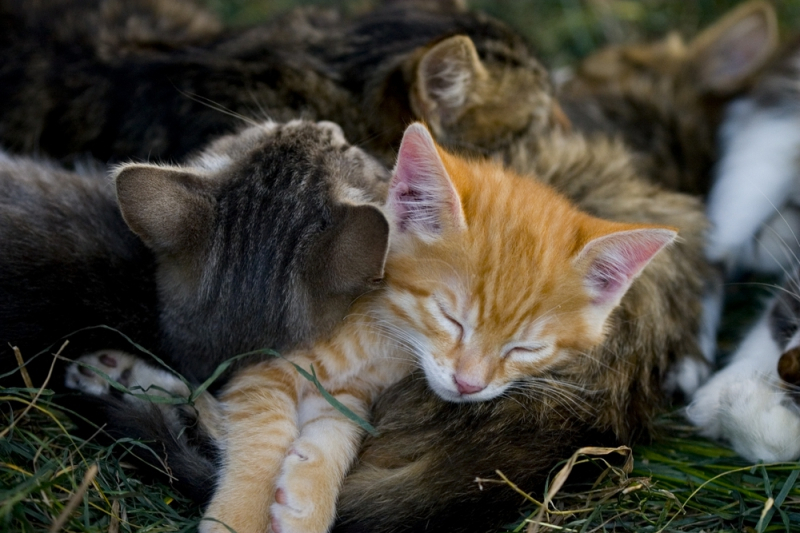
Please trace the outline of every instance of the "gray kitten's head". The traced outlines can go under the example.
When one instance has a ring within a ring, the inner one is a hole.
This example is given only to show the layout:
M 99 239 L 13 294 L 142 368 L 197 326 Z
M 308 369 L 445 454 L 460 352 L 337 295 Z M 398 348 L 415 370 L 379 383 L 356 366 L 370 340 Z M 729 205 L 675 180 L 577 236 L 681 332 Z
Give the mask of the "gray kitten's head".
M 359 149 L 348 144 L 337 124 L 294 121 L 284 124 L 267 122 L 217 140 L 183 166 L 128 164 L 118 168 L 115 179 L 120 208 L 128 225 L 154 251 L 158 262 L 158 282 L 162 325 L 168 349 L 183 369 L 189 361 L 192 377 L 207 375 L 220 362 L 239 353 L 265 347 L 288 349 L 327 332 L 345 315 L 352 300 L 380 284 L 388 241 L 388 223 L 376 204 L 383 201 L 389 176 L 387 170 Z

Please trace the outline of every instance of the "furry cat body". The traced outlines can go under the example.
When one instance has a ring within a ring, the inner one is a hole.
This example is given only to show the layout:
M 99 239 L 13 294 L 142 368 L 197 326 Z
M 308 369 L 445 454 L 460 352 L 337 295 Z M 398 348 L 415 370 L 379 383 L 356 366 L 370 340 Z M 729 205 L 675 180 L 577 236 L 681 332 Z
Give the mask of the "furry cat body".
M 266 347 L 284 349 L 300 345 L 337 324 L 354 298 L 371 289 L 381 276 L 388 229 L 371 203 L 384 199 L 388 171 L 362 151 L 347 144 L 338 125 L 297 121 L 285 124 L 265 123 L 219 139 L 180 168 L 131 163 L 116 170 L 116 198 L 110 184 L 99 176 L 84 177 L 26 160 L 4 159 L 3 187 L 11 190 L 2 213 L 4 243 L 18 245 L 2 259 L 2 290 L 13 303 L 3 309 L 2 343 L 17 344 L 30 356 L 32 342 L 49 344 L 74 329 L 101 324 L 115 325 L 139 341 L 163 354 L 182 373 L 195 382 L 205 380 L 221 362 L 237 354 Z M 66 271 L 70 274 L 63 285 L 49 281 L 53 274 Z M 72 308 L 67 320 L 47 314 Z M 127 327 L 141 320 L 148 328 Z M 8 348 L 3 360 L 14 360 Z M 97 343 L 82 349 L 98 349 Z
M 68 172 L 52 164 L 0 153 L 0 239 L 4 251 L 0 260 L 0 296 L 3 302 L 0 312 L 0 338 L 3 346 L 1 374 L 12 371 L 17 365 L 8 343 L 19 348 L 24 359 L 28 360 L 53 343 L 52 351 L 58 350 L 62 337 L 88 326 L 104 324 L 126 332 L 144 346 L 154 347 L 157 343 L 158 315 L 155 281 L 155 260 L 151 253 L 128 228 L 119 213 L 112 184 L 101 169 L 88 167 L 78 172 Z M 63 356 L 77 355 L 88 350 L 126 347 L 118 335 L 96 330 L 73 336 Z M 36 386 L 43 382 L 51 362 L 50 356 L 39 356 L 27 366 Z M 55 385 L 61 381 L 58 372 L 52 381 Z
M 714 229 L 709 238 L 708 254 L 710 259 L 724 264 L 730 273 L 735 274 L 744 270 L 781 274 L 792 271 L 799 248 L 796 236 L 800 226 L 797 204 L 800 197 L 797 156 L 800 145 L 800 96 L 795 86 L 800 78 L 800 41 L 795 40 L 784 48 L 781 54 L 763 74 L 749 93 L 728 107 L 720 138 L 721 157 L 715 173 L 715 181 L 708 200 L 708 213 Z
M 275 121 L 301 117 L 334 121 L 344 129 L 347 138 L 360 143 L 390 166 L 404 127 L 415 118 L 428 122 L 443 143 L 483 150 L 552 123 L 552 90 L 545 72 L 522 39 L 503 24 L 484 15 L 435 4 L 390 5 L 349 21 L 331 10 L 299 9 L 264 25 L 242 30 L 219 30 L 211 23 L 199 24 L 206 16 L 168 13 L 145 0 L 123 7 L 110 0 L 90 2 L 86 18 L 106 29 L 99 38 L 91 37 L 84 19 L 60 16 L 73 0 L 45 8 L 6 0 L 1 21 L 9 30 L 0 47 L 0 57 L 5 65 L 0 82 L 0 142 L 18 152 L 38 151 L 59 158 L 88 152 L 98 159 L 161 158 L 180 160 L 218 135 L 237 129 L 240 117 L 267 116 Z M 167 21 L 162 29 L 150 19 Z M 442 77 L 442 72 L 453 72 L 454 78 Z
M 368 437 L 359 461 L 344 483 L 339 504 L 342 530 L 396 531 L 429 530 L 469 531 L 505 520 L 519 502 L 514 492 L 502 485 L 474 483 L 475 477 L 492 478 L 497 468 L 530 490 L 537 491 L 552 465 L 577 446 L 630 442 L 642 433 L 665 400 L 662 389 L 667 367 L 686 356 L 701 357 L 696 337 L 685 333 L 695 330 L 700 311 L 699 292 L 703 280 L 696 275 L 706 268 L 702 255 L 702 236 L 705 226 L 700 203 L 683 195 L 665 192 L 639 179 L 628 154 L 620 144 L 607 141 L 588 141 L 575 135 L 542 139 L 529 153 L 549 154 L 537 160 L 540 177 L 597 215 L 609 218 L 671 225 L 682 229 L 682 242 L 659 253 L 636 281 L 606 324 L 603 344 L 563 366 L 550 367 L 544 374 L 507 392 L 510 397 L 456 406 L 437 397 L 419 377 L 410 377 L 383 393 L 372 414 L 380 437 Z M 182 474 L 174 469 L 180 483 L 199 484 L 214 467 L 195 456 L 205 466 Z M 192 456 L 194 450 L 169 450 L 171 458 Z M 139 405 L 133 413 L 155 411 L 154 417 L 161 416 L 157 408 Z M 181 443 L 181 430 L 173 428 L 171 442 Z M 665 325 L 664 317 L 672 317 L 680 323 Z M 633 401 L 630 387 L 636 387 L 636 396 L 643 401 Z M 505 298 L 518 302 L 518 290 Z M 144 421 L 147 416 L 133 415 Z
M 610 46 L 588 57 L 578 65 L 574 77 L 559 88 L 558 98 L 574 126 L 583 132 L 620 135 L 634 151 L 643 174 L 671 189 L 694 194 L 707 195 L 716 157 L 715 140 L 724 105 L 749 88 L 754 78 L 774 55 L 778 41 L 776 14 L 771 5 L 761 1 L 751 1 L 743 4 L 686 43 L 675 32 L 654 43 Z
M 749 460 L 786 461 L 800 459 L 800 414 L 791 385 L 798 385 L 796 377 L 782 376 L 781 366 L 796 358 L 798 314 L 797 294 L 798 284 L 797 259 L 800 248 L 796 237 L 800 231 L 798 163 L 797 158 L 800 148 L 800 112 L 797 88 L 800 40 L 787 45 L 779 56 L 757 81 L 752 91 L 728 107 L 720 138 L 721 156 L 708 202 L 709 218 L 713 225 L 707 249 L 709 258 L 723 265 L 731 277 L 747 270 L 772 274 L 785 278 L 776 296 L 769 302 L 756 325 L 747 333 L 730 359 L 697 393 L 687 411 L 688 417 L 704 435 L 726 441 L 738 453 Z

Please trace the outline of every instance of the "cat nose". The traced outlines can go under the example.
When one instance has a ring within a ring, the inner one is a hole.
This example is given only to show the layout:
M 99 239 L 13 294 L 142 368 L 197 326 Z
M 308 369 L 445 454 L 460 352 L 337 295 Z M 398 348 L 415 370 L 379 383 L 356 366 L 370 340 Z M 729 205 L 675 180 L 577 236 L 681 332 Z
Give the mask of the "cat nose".
M 481 391 L 485 389 L 485 385 L 476 385 L 472 384 L 467 381 L 460 379 L 456 376 L 453 376 L 454 381 L 458 391 L 461 395 L 468 394 L 473 394 Z

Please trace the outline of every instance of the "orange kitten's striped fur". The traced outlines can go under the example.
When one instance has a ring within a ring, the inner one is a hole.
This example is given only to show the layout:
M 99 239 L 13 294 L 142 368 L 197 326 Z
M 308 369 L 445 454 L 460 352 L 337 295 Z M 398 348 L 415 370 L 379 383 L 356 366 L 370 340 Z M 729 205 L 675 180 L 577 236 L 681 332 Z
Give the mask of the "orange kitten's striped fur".
M 515 176 L 491 162 L 464 160 L 436 148 L 426 128 L 413 124 L 404 136 L 385 209 L 391 228 L 384 287 L 355 301 L 350 314 L 327 340 L 239 371 L 223 392 L 222 470 L 220 481 L 200 529 L 203 533 L 229 531 L 221 522 L 241 533 L 310 533 L 327 531 L 333 521 L 338 488 L 356 455 L 362 431 L 325 401 L 313 385 L 299 374 L 291 363 L 313 370 L 326 390 L 360 416 L 367 418 L 370 404 L 384 388 L 402 379 L 419 363 L 434 391 L 444 399 L 457 402 L 491 399 L 506 391 L 513 383 L 554 368 L 603 341 L 605 320 L 643 267 L 676 236 L 671 228 L 608 222 L 582 213 L 543 183 Z

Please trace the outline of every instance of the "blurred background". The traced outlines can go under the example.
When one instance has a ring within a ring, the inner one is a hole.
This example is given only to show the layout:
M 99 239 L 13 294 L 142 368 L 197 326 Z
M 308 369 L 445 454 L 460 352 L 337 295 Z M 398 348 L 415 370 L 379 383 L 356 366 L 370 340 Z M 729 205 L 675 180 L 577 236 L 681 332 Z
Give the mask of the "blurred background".
M 508 23 L 528 38 L 548 65 L 554 67 L 569 65 L 598 48 L 611 43 L 638 41 L 660 37 L 672 29 L 687 37 L 693 35 L 743 0 L 466 0 L 469 7 L 484 11 Z M 370 9 L 378 0 L 204 0 L 209 7 L 220 14 L 227 23 L 235 25 L 253 24 L 297 6 L 312 5 L 340 8 L 349 13 L 356 13 Z M 800 0 L 772 0 L 777 11 L 783 39 L 800 33 Z

